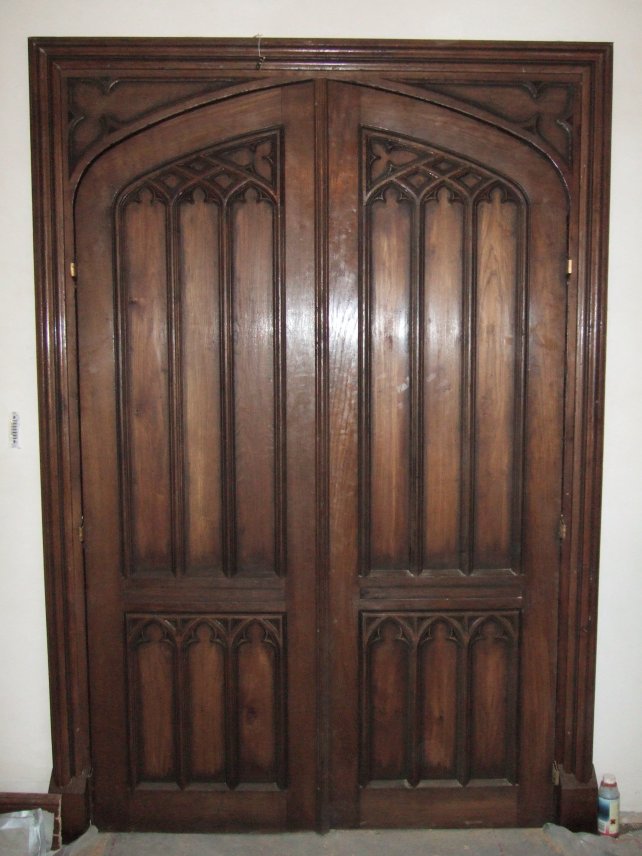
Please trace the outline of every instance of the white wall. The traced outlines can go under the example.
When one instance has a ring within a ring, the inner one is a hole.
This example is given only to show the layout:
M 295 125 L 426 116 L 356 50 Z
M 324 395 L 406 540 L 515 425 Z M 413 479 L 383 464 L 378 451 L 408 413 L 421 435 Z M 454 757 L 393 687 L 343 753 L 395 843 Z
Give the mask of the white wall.
M 595 746 L 597 774 L 607 769 L 618 774 L 624 809 L 642 811 L 642 441 L 642 332 L 638 329 L 642 313 L 639 252 L 642 239 L 642 64 L 642 2 L 635 0 L 538 0 L 530 6 L 511 0 L 439 0 L 297 0 L 45 0 L 0 0 L 0 146 L 2 153 L 0 172 L 0 325 L 3 355 L 0 359 L 0 779 L 0 790 L 46 790 L 51 768 L 38 464 L 28 105 L 27 36 L 252 36 L 260 31 L 264 36 L 561 40 L 614 41 L 615 47 L 611 247 L 606 436 Z M 8 449 L 8 420 L 13 409 L 22 416 L 22 449 Z

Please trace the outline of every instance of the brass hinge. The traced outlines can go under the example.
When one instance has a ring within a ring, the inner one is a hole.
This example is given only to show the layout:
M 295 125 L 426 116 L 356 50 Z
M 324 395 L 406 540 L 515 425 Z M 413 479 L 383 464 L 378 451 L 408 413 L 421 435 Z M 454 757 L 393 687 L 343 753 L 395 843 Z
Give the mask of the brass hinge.
M 564 541 L 567 535 L 567 525 L 564 514 L 561 514 L 559 519 L 558 536 L 560 541 Z
M 83 544 L 84 542 L 84 515 L 81 515 L 80 522 L 80 524 L 78 528 L 79 538 L 80 543 Z
M 567 275 L 571 275 L 573 272 L 573 261 L 570 257 L 567 261 Z
M 77 267 L 75 261 L 71 261 L 70 264 L 70 275 L 72 279 L 76 279 L 77 275 Z
M 554 760 L 552 766 L 552 782 L 554 786 L 559 786 L 560 782 L 560 771 L 558 762 Z

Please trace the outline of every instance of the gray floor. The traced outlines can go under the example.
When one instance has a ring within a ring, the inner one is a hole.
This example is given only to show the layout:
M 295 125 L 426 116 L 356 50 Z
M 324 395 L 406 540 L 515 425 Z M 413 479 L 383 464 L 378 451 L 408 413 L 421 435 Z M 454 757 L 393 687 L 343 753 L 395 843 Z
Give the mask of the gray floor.
M 543 829 L 511 830 L 477 830 L 473 831 L 451 830 L 365 831 L 333 831 L 324 836 L 308 833 L 294 833 L 282 835 L 221 835 L 134 833 L 102 833 L 92 830 L 72 847 L 64 849 L 64 856 L 247 856 L 377 856 L 614 856 L 640 856 L 642 852 L 642 831 L 631 832 L 614 841 L 587 835 L 575 835 L 560 827 L 549 825 Z

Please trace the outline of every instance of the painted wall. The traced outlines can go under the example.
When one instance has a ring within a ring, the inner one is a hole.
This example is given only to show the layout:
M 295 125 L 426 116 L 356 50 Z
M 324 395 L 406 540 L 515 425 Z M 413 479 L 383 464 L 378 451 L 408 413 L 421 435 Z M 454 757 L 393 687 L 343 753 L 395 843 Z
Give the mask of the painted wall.
M 317 3 L 288 0 L 42 0 L 0 0 L 0 115 L 2 119 L 0 185 L 0 343 L 0 608 L 0 790 L 47 790 L 51 764 L 39 494 L 28 101 L 27 36 L 254 36 L 420 38 L 614 41 L 615 49 L 611 246 L 606 435 L 595 745 L 596 770 L 617 773 L 625 810 L 642 811 L 642 469 L 642 335 L 639 330 L 642 308 L 639 254 L 642 235 L 642 170 L 640 160 L 642 133 L 642 1 L 633 0 L 541 0 L 529 7 L 514 0 L 439 2 L 432 0 L 327 0 Z M 21 449 L 9 450 L 8 431 L 11 411 L 21 415 Z

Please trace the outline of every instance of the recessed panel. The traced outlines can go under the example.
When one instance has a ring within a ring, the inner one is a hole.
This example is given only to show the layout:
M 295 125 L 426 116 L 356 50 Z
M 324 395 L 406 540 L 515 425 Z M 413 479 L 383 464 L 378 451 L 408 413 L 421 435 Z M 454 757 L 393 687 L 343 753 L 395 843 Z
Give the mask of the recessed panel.
M 461 670 L 460 665 L 461 646 L 449 622 L 436 620 L 422 640 L 418 653 L 418 675 L 419 689 L 418 698 L 419 714 L 420 774 L 422 779 L 453 779 L 457 777 L 457 760 Z
M 412 211 L 406 200 L 400 200 L 398 191 L 390 189 L 370 209 L 368 242 L 371 261 L 370 278 L 370 421 L 370 559 L 373 569 L 406 569 L 409 563 L 410 453 L 410 265 Z
M 471 778 L 513 778 L 514 752 L 514 685 L 513 644 L 505 628 L 498 621 L 490 619 L 482 624 L 472 639 L 470 664 L 471 674 Z
M 520 428 L 516 423 L 518 390 L 517 383 L 520 373 L 522 331 L 517 322 L 517 285 L 518 211 L 516 204 L 498 187 L 477 204 L 477 275 L 474 334 L 475 338 L 474 365 L 474 424 L 475 428 L 474 461 L 474 531 L 473 564 L 475 568 L 511 568 L 513 564 L 513 527 L 516 504 L 520 501 L 516 491 L 517 447 Z
M 466 206 L 463 199 L 444 186 L 426 200 L 423 206 L 424 230 L 424 252 L 423 399 L 423 568 L 459 568 L 461 559 L 462 447 L 462 374 L 464 366 L 463 306 L 464 234 Z
M 236 537 L 236 564 L 238 573 L 266 574 L 275 572 L 275 502 L 276 498 L 275 435 L 276 406 L 275 313 L 274 214 L 272 202 L 261 197 L 256 188 L 249 188 L 232 203 L 230 213 L 230 238 L 232 258 L 231 298 L 233 382 L 234 443 L 234 470 Z
M 130 662 L 132 667 L 133 681 L 132 695 L 136 746 L 136 782 L 174 782 L 178 779 L 176 731 L 177 722 L 176 671 L 176 653 L 173 640 L 159 622 L 149 622 L 132 641 Z
M 276 774 L 277 739 L 276 720 L 276 653 L 273 643 L 261 625 L 255 622 L 248 625 L 242 636 L 237 642 L 238 730 L 239 752 L 239 777 L 241 781 L 274 781 Z
M 396 622 L 390 621 L 382 625 L 369 647 L 369 666 L 368 681 L 369 703 L 369 752 L 368 763 L 370 779 L 379 780 L 391 779 L 396 780 L 405 779 L 408 774 L 406 741 L 408 736 L 409 714 L 409 651 L 407 641 Z
M 122 514 L 126 571 L 134 573 L 215 576 L 284 574 L 285 506 L 285 391 L 284 284 L 282 266 L 281 134 L 278 129 L 231 140 L 222 145 L 190 154 L 154 170 L 122 191 L 116 206 L 117 336 L 120 358 L 121 479 L 124 489 Z
M 184 459 L 185 571 L 191 574 L 209 574 L 222 570 L 222 460 L 221 359 L 221 258 L 220 235 L 222 214 L 217 200 L 198 187 L 180 201 L 178 208 L 178 242 L 180 282 L 182 406 L 182 432 Z
M 134 784 L 177 789 L 232 789 L 244 785 L 284 788 L 286 783 L 286 693 L 283 615 L 153 614 L 127 615 L 127 655 L 129 678 L 129 732 L 130 766 Z
M 226 725 L 226 694 L 227 690 L 226 661 L 227 654 L 225 641 L 217 627 L 205 621 L 197 624 L 186 641 L 186 653 L 188 713 L 186 726 L 187 732 L 186 750 L 189 757 L 189 780 L 224 781 L 226 773 L 225 765 L 227 732 Z
M 361 573 L 403 571 L 416 575 L 465 574 L 488 571 L 513 572 L 520 568 L 521 540 L 526 279 L 525 272 L 525 204 L 515 187 L 486 169 L 420 141 L 362 127 L 361 154 L 363 250 L 361 300 L 360 491 Z
M 170 572 L 172 568 L 172 531 L 169 414 L 170 389 L 169 384 L 170 361 L 168 344 L 167 207 L 150 188 L 144 187 L 126 201 L 120 217 L 119 252 L 120 269 L 122 394 L 121 401 L 122 439 L 126 452 L 125 484 L 127 492 L 125 518 L 129 558 L 136 572 Z
M 364 786 L 383 787 L 385 781 L 403 782 L 409 787 L 449 783 L 453 786 L 466 786 L 473 780 L 516 780 L 519 612 L 362 612 L 361 617 L 362 672 L 361 715 L 361 781 Z

